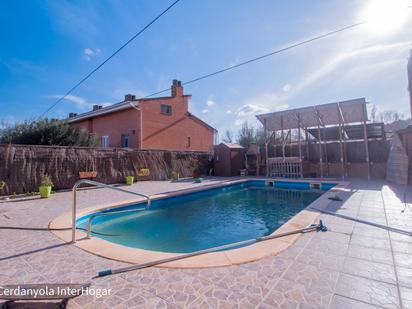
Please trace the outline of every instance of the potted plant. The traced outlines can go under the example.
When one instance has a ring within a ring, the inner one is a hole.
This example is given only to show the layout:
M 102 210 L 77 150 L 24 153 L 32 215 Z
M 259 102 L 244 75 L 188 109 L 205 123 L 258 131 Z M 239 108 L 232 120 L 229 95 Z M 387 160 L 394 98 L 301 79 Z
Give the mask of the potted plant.
M 180 177 L 179 173 L 175 171 L 174 170 L 171 174 L 171 177 L 173 181 L 178 181 Z
M 6 186 L 7 184 L 5 181 L 1 180 L 0 181 L 0 191 L 1 193 Z
M 148 168 L 140 168 L 138 172 L 139 181 L 140 180 L 149 180 L 150 178 L 150 169 Z
M 126 184 L 129 185 L 133 185 L 134 181 L 134 176 L 129 176 L 131 175 L 127 176 L 126 177 Z
M 49 176 L 47 174 L 43 179 L 40 185 L 39 190 L 41 198 L 46 198 L 50 197 L 51 193 L 51 190 L 53 186 L 53 184 Z
M 0 183 L 0 190 L 3 190 L 7 184 L 5 181 L 1 180 Z

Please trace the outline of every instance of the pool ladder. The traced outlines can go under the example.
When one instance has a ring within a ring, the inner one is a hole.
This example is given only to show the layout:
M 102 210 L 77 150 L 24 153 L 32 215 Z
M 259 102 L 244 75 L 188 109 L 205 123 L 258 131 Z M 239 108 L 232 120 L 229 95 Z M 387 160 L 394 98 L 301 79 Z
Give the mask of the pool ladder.
M 90 180 L 83 179 L 78 181 L 74 184 L 72 190 L 73 194 L 72 215 L 72 243 L 76 242 L 76 223 L 77 201 L 77 191 L 78 187 L 82 184 L 88 184 L 93 185 L 97 187 L 101 187 L 110 189 L 143 197 L 147 199 L 147 207 L 150 207 L 151 203 L 151 199 L 150 196 L 144 194 L 131 191 L 119 188 L 112 185 L 109 185 L 102 183 Z M 88 220 L 87 231 L 87 238 L 90 238 L 91 234 L 91 228 L 92 222 L 96 217 L 116 214 L 123 213 L 134 212 L 143 210 L 145 209 L 133 209 L 129 210 L 114 211 L 105 213 L 99 213 L 91 215 Z

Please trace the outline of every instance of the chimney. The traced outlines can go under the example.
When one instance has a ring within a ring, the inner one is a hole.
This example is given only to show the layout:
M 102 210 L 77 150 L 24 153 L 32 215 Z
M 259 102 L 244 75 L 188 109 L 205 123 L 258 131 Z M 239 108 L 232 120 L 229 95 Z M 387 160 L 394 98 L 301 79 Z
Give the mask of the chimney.
M 136 96 L 131 94 L 126 94 L 124 98 L 124 101 L 134 101 L 136 100 Z
M 407 67 L 408 77 L 408 84 L 409 98 L 411 118 L 412 118 L 412 51 L 411 49 L 409 59 Z
M 91 110 L 95 111 L 100 109 L 102 107 L 98 105 L 93 105 L 93 109 Z
M 172 97 L 183 96 L 183 89 L 181 81 L 174 79 L 171 88 L 171 93 Z
M 75 113 L 71 112 L 70 114 L 69 112 L 69 118 L 73 118 L 73 117 L 77 116 L 77 113 Z

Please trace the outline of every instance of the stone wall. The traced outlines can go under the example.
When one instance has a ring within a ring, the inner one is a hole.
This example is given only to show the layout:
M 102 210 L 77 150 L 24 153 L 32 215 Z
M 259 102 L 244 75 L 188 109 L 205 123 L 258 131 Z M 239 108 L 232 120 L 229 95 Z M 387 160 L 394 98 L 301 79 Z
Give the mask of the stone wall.
M 170 179 L 172 171 L 177 171 L 183 177 L 191 176 L 194 169 L 198 168 L 205 174 L 209 168 L 209 161 L 212 157 L 212 153 L 202 152 L 188 152 L 153 150 L 139 150 L 112 148 L 105 149 L 101 148 L 44 146 L 13 145 L 0 145 L 0 179 L 6 182 L 7 186 L 1 191 L 0 195 L 25 193 L 38 191 L 38 187 L 45 175 L 49 175 L 54 185 L 55 190 L 71 188 L 79 178 L 79 172 L 86 171 L 97 171 L 96 181 L 107 183 L 122 183 L 127 175 L 137 176 L 138 169 L 149 168 L 151 172 L 150 179 L 157 180 Z

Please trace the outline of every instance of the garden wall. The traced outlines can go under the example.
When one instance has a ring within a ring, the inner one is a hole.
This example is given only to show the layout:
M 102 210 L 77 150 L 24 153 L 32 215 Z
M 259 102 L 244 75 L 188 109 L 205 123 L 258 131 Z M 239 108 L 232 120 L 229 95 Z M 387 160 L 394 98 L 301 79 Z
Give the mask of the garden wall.
M 79 172 L 86 171 L 97 171 L 96 181 L 107 183 L 122 183 L 127 175 L 137 176 L 138 169 L 149 168 L 151 173 L 150 180 L 161 180 L 170 179 L 172 171 L 178 171 L 181 177 L 191 176 L 194 169 L 199 168 L 203 173 L 207 173 L 212 154 L 205 152 L 193 152 L 150 150 L 141 150 L 110 148 L 65 147 L 57 146 L 0 145 L 0 179 L 6 182 L 7 186 L 1 191 L 0 195 L 38 191 L 39 185 L 45 175 L 49 175 L 54 184 L 54 189 L 70 189 L 79 178 Z

